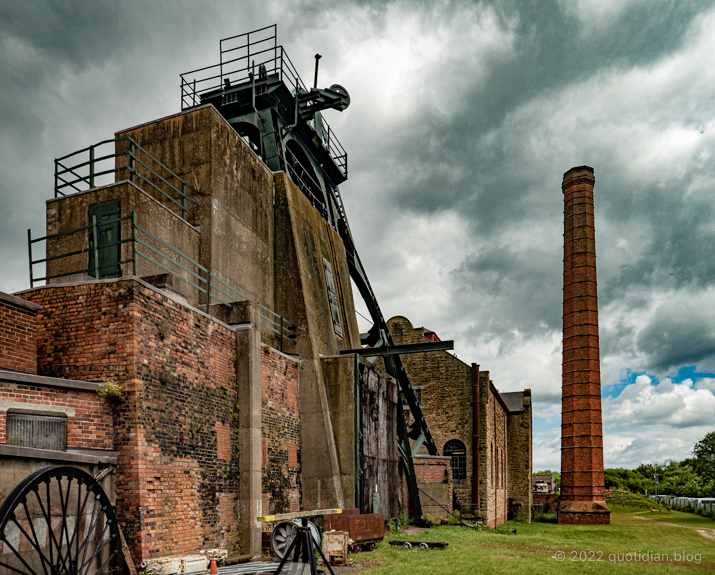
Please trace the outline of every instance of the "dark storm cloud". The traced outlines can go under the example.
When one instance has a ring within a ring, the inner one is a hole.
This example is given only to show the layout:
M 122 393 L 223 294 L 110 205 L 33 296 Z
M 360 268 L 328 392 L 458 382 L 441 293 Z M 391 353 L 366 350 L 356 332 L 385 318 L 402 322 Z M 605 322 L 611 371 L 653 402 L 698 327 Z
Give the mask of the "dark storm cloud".
M 513 33 L 512 50 L 486 55 L 486 80 L 475 74 L 472 85 L 456 89 L 451 83 L 459 74 L 444 71 L 465 62 L 457 53 L 446 53 L 438 68 L 426 72 L 431 97 L 399 124 L 392 126 L 388 157 L 380 146 L 357 169 L 378 165 L 391 174 L 385 196 L 399 212 L 410 212 L 423 216 L 455 211 L 470 224 L 468 243 L 486 246 L 478 256 L 468 256 L 454 275 L 453 296 L 460 306 L 483 311 L 468 334 L 513 341 L 517 331 L 523 339 L 560 329 L 561 244 L 542 250 L 534 261 L 534 250 L 504 246 L 506 236 L 526 222 L 541 221 L 548 230 L 562 227 L 561 173 L 584 158 L 538 159 L 526 157 L 515 136 L 507 133 L 506 117 L 534 101 L 558 97 L 563 91 L 601 74 L 625 74 L 632 69 L 646 69 L 681 49 L 692 34 L 695 23 L 714 3 L 690 2 L 665 4 L 635 3 L 628 6 L 611 25 L 592 31 L 562 3 L 486 2 L 478 5 L 494 9 L 501 27 Z M 627 228 L 645 222 L 652 230 L 648 243 L 632 260 L 613 268 L 604 260 L 599 284 L 602 307 L 653 289 L 699 289 L 715 280 L 715 235 L 712 194 L 685 198 L 696 179 L 715 182 L 715 169 L 693 160 L 692 174 L 677 173 L 665 181 L 630 176 L 615 150 L 578 142 L 597 171 L 597 216 Z M 648 346 L 651 330 L 634 339 L 634 327 L 623 326 L 606 334 L 605 352 L 630 350 L 650 354 L 658 345 Z M 664 362 L 673 365 L 705 359 L 710 349 L 706 335 L 693 330 L 690 352 L 677 347 Z M 414 5 L 426 15 L 448 16 L 443 8 Z M 440 98 L 454 98 L 455 92 L 461 95 L 446 112 L 439 105 Z M 492 304 L 483 310 L 478 300 L 487 296 Z M 703 129 L 702 120 L 681 119 Z M 665 128 L 673 118 L 662 116 L 659 120 Z M 467 54 L 471 46 L 465 41 L 461 47 Z M 600 235 L 599 242 L 616 240 Z M 461 74 L 471 74 L 468 66 Z
M 490 340 L 496 338 L 500 341 L 500 353 L 513 352 L 514 346 L 533 336 L 561 329 L 561 302 L 560 259 L 553 254 L 537 249 L 514 250 L 507 247 L 493 247 L 468 257 L 459 269 L 454 272 L 456 309 L 471 309 L 471 316 L 477 323 L 466 330 L 464 336 L 470 339 Z
M 638 335 L 638 347 L 648 355 L 652 369 L 663 372 L 686 365 L 700 365 L 702 370 L 715 366 L 715 313 L 712 307 L 713 301 L 701 298 L 693 300 L 681 300 L 666 302 L 658 308 L 648 325 Z
M 655 8 L 650 3 L 640 4 L 627 10 L 616 26 L 584 38 L 581 24 L 556 2 L 494 2 L 502 20 L 517 19 L 514 47 L 516 58 L 509 54 L 491 61 L 487 82 L 476 83 L 467 90 L 456 112 L 446 117 L 429 108 L 420 110 L 409 119 L 414 122 L 393 151 L 404 171 L 404 178 L 394 185 L 394 198 L 400 208 L 428 213 L 455 208 L 469 216 L 479 234 L 488 234 L 497 226 L 536 216 L 553 217 L 553 212 L 534 214 L 530 196 L 535 192 L 534 184 L 546 177 L 544 173 L 523 173 L 519 165 L 521 161 L 507 135 L 500 136 L 498 147 L 484 150 L 478 140 L 490 130 L 500 128 L 507 114 L 536 97 L 552 94 L 605 68 L 623 68 L 646 64 L 679 48 L 694 18 L 704 7 L 702 3 L 691 2 Z M 460 181 L 452 183 L 450 189 L 444 190 L 442 166 L 469 166 Z M 445 95 L 453 88 L 446 81 L 435 93 Z M 622 193 L 613 198 L 621 205 L 624 201 Z M 434 174 L 426 173 L 425 166 L 434 166 Z M 611 202 L 609 195 L 604 195 L 605 203 Z M 558 179 L 559 174 L 551 174 L 551 180 Z M 415 172 L 422 176 L 413 181 Z
M 27 229 L 32 227 L 34 236 L 42 235 L 44 228 L 44 201 L 52 196 L 53 158 L 110 137 L 116 130 L 178 110 L 178 74 L 212 62 L 206 56 L 217 58 L 218 38 L 252 26 L 253 10 L 251 3 L 242 3 L 239 22 L 235 22 L 235 5 L 185 1 L 159 2 L 69 1 L 60 2 L 41 1 L 25 2 L 0 1 L 0 227 L 0 289 L 12 291 L 27 287 Z

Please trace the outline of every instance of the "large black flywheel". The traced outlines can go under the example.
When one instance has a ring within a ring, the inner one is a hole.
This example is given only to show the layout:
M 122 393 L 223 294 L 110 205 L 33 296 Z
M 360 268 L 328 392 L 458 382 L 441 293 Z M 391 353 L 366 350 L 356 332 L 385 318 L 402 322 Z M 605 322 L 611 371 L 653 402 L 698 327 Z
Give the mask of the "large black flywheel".
M 17 485 L 0 507 L 0 575 L 90 575 L 107 574 L 126 575 L 127 569 L 122 550 L 121 538 L 112 505 L 101 486 L 92 476 L 81 470 L 70 466 L 52 466 L 34 472 Z

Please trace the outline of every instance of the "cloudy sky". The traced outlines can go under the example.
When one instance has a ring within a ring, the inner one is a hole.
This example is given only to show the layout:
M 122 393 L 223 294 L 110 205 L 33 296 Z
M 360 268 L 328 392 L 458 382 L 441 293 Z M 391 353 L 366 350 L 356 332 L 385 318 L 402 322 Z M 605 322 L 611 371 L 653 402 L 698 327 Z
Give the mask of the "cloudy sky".
M 715 72 L 715 7 L 713 1 L 587 0 L 445 2 L 304 0 L 216 1 L 0 1 L 0 290 L 14 292 L 28 287 L 26 229 L 44 233 L 44 201 L 52 195 L 53 159 L 109 137 L 117 130 L 178 112 L 179 73 L 218 62 L 218 39 L 278 22 L 279 40 L 309 84 L 316 52 L 323 54 L 320 85 L 343 84 L 353 102 L 346 112 L 327 111 L 326 117 L 350 155 L 350 178 L 341 188 L 357 245 L 385 315 L 403 315 L 455 342 L 457 357 L 489 369 L 500 391 L 532 388 L 536 408 L 534 469 L 559 468 L 563 198 L 560 187 L 563 172 L 583 163 L 594 167 L 604 409 L 606 467 L 687 457 L 694 441 L 715 428 Z

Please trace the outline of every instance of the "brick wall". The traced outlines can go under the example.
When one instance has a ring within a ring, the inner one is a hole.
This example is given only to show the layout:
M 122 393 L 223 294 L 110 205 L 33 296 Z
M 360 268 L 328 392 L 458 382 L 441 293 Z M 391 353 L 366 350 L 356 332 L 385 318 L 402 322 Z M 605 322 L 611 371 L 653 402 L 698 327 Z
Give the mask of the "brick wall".
M 38 307 L 34 304 L 4 293 L 0 291 L 0 369 L 7 369 L 36 374 L 37 370 L 37 315 Z
M 435 517 L 446 517 L 453 509 L 453 487 L 452 474 L 449 457 L 418 455 L 414 460 L 415 473 L 420 490 L 420 498 L 423 514 L 429 514 Z M 446 508 L 446 510 L 440 507 L 437 502 Z
M 111 411 L 106 401 L 98 396 L 95 392 L 50 388 L 39 386 L 3 382 L 0 386 L 0 444 L 8 443 L 6 432 L 7 410 L 14 408 L 33 411 L 34 406 L 48 406 L 67 414 L 67 448 L 113 450 L 114 435 Z M 5 402 L 13 402 L 11 406 Z M 38 415 L 44 412 L 38 410 Z
M 262 370 L 262 413 L 263 469 L 262 479 L 263 489 L 263 514 L 272 514 L 299 511 L 301 504 L 300 460 L 300 427 L 298 361 L 270 347 L 264 345 L 261 358 Z
M 228 327 L 138 281 L 130 280 L 39 288 L 23 296 L 44 306 L 38 317 L 41 328 L 38 349 L 38 370 L 48 375 L 98 381 L 112 378 L 122 386 L 126 401 L 114 411 L 115 448 L 118 453 L 117 504 L 118 516 L 136 563 L 158 556 L 185 554 L 212 547 L 227 548 L 234 554 L 238 552 L 238 462 L 236 450 L 237 412 L 235 381 L 235 333 Z M 232 437 L 227 450 L 226 433 Z

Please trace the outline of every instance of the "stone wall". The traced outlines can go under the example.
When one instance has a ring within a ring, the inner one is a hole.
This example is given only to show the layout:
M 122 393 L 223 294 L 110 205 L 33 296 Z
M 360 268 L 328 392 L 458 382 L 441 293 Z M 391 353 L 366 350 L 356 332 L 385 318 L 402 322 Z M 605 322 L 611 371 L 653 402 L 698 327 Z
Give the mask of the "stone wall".
M 489 372 L 480 372 L 480 514 L 489 527 L 495 527 L 502 524 L 506 521 L 508 508 L 507 495 L 508 450 L 507 437 L 507 410 L 501 401 L 495 388 L 489 379 Z M 528 474 L 529 481 L 531 476 L 530 468 Z
M 532 441 L 532 425 L 531 392 L 528 388 L 523 395 L 523 412 L 509 412 L 507 416 L 508 468 L 508 499 L 514 503 L 513 509 L 515 518 L 527 522 L 531 522 L 532 488 L 532 462 L 533 458 Z
M 37 373 L 37 316 L 38 306 L 22 299 L 0 292 L 0 369 L 8 369 L 30 373 Z
M 299 399 L 300 395 L 298 372 L 299 368 L 297 359 L 282 353 L 265 345 L 262 351 L 262 429 L 263 464 L 262 483 L 263 487 L 263 513 L 267 515 L 299 511 L 301 503 L 300 463 L 301 457 Z
M 472 458 L 472 396 L 471 367 L 447 352 L 428 352 L 430 353 L 406 354 L 400 357 L 413 387 L 420 387 L 422 410 L 433 438 L 440 454 L 444 454 L 444 446 L 448 441 L 456 439 L 464 443 L 466 450 L 466 480 L 453 482 L 460 503 L 471 505 Z M 389 319 L 388 326 L 396 345 L 426 343 L 430 340 L 424 336 L 424 328 L 414 328 L 407 318 L 399 316 Z M 427 454 L 427 449 L 423 445 L 418 453 Z M 409 411 L 406 411 L 408 425 L 412 421 Z
M 506 522 L 509 509 L 509 497 L 524 504 L 516 508 L 518 517 L 530 521 L 532 447 L 531 442 L 531 414 L 530 391 L 510 393 L 501 396 L 489 378 L 489 372 L 479 371 L 479 504 L 472 501 L 473 466 L 472 461 L 473 432 L 472 367 L 445 351 L 402 355 L 402 361 L 412 386 L 419 394 L 422 411 L 439 452 L 444 456 L 444 448 L 449 440 L 458 440 L 464 444 L 466 461 L 466 481 L 454 480 L 454 490 L 460 503 L 466 506 L 477 506 L 476 512 L 491 528 Z M 420 327 L 414 328 L 408 319 L 397 315 L 387 322 L 395 344 L 414 344 L 435 341 L 435 334 Z M 528 402 L 517 400 L 525 395 L 529 397 Z M 423 445 L 418 454 L 426 454 L 427 450 Z M 504 398 L 508 398 L 513 404 L 507 405 Z M 409 424 L 411 417 L 408 411 L 407 418 Z

